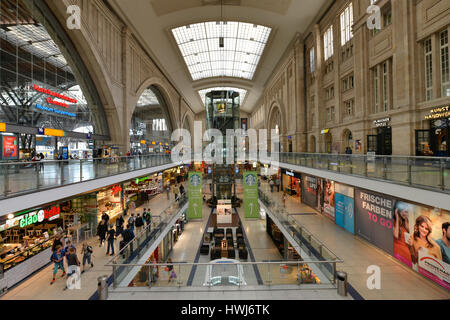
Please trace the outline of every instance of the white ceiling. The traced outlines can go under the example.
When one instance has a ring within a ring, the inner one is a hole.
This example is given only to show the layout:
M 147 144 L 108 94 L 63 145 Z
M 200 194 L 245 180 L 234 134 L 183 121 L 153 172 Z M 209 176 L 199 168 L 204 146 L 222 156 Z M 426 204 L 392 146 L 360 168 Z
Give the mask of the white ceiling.
M 197 91 L 211 87 L 236 87 L 248 90 L 246 98 L 240 110 L 251 113 L 263 92 L 264 85 L 270 76 L 289 44 L 297 33 L 303 33 L 323 6 L 333 0 L 223 0 L 224 4 L 229 3 L 233 5 L 223 5 L 223 21 L 239 21 L 262 25 L 273 28 L 268 43 L 252 80 L 219 77 L 193 81 L 171 31 L 172 28 L 207 21 L 221 21 L 221 12 L 220 1 L 214 0 L 133 0 L 130 6 L 130 0 L 110 0 L 108 1 L 125 22 L 130 26 L 137 38 L 141 40 L 151 55 L 182 94 L 195 113 L 204 111 L 204 106 Z

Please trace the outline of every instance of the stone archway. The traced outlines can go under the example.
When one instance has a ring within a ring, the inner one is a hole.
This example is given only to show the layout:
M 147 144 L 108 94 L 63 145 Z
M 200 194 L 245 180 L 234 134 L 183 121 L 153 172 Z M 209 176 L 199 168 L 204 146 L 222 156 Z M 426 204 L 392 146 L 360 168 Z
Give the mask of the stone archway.
M 316 139 L 314 135 L 310 137 L 310 141 L 309 150 L 310 153 L 316 153 Z
M 266 127 L 268 131 L 268 149 L 272 152 L 272 130 L 276 130 L 281 139 L 275 148 L 274 152 L 283 152 L 282 143 L 282 134 L 285 130 L 284 122 L 283 120 L 281 108 L 278 103 L 273 103 L 271 108 L 270 108 L 268 120 Z
M 342 148 L 341 152 L 344 153 L 345 153 L 348 147 L 353 151 L 353 136 L 352 132 L 348 129 L 345 129 L 342 134 Z

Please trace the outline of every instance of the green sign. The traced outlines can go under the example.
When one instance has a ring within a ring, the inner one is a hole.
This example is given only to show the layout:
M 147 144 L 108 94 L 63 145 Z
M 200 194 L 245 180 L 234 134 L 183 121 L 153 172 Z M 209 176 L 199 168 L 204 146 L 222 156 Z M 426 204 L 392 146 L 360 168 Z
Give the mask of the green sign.
M 202 210 L 203 206 L 202 191 L 202 172 L 189 172 L 188 181 L 188 210 L 187 219 L 202 219 Z
M 142 178 L 136 178 L 136 184 L 140 184 L 138 183 L 143 182 L 150 179 L 148 178 L 150 177 L 144 177 Z
M 244 184 L 244 206 L 245 218 L 254 218 L 258 219 L 259 217 L 258 191 L 258 183 L 257 172 L 250 171 L 246 171 L 243 176 Z

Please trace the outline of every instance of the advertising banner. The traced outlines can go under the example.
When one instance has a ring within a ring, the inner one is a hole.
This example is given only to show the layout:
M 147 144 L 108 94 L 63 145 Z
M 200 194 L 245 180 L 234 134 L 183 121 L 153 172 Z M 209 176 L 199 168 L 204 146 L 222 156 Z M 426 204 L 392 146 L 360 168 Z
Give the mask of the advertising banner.
M 353 197 L 354 193 L 354 188 L 343 185 L 335 182 L 335 220 L 338 225 L 344 228 L 351 233 L 354 234 L 354 201 Z
M 202 191 L 202 172 L 189 172 L 188 179 L 188 208 L 187 219 L 202 219 L 202 210 L 203 206 Z
M 355 189 L 355 216 L 356 234 L 364 238 L 378 247 L 393 255 L 393 242 L 392 233 L 394 209 L 394 199 L 389 196 L 383 195 L 370 191 Z
M 304 175 L 303 182 L 302 202 L 313 208 L 316 208 L 317 204 L 317 182 L 318 182 L 316 177 L 308 176 Z
M 232 222 L 232 205 L 230 204 L 218 204 L 217 207 L 217 223 L 220 224 L 231 224 Z
M 244 206 L 245 218 L 259 218 L 258 190 L 257 172 L 251 171 L 246 171 L 243 176 L 244 184 Z
M 434 281 L 448 290 L 450 290 L 450 248 L 448 245 L 450 242 L 450 212 L 436 208 L 413 204 L 401 200 L 397 200 L 394 205 L 393 228 L 393 242 L 394 257 L 405 264 Z
M 326 216 L 335 221 L 335 198 L 334 181 L 324 179 L 323 182 L 323 200 L 322 213 Z
M 17 136 L 7 136 L 3 135 L 2 137 L 1 135 L 2 147 L 2 153 L 1 155 L 3 160 L 18 160 L 18 140 Z
M 338 225 L 346 229 L 350 233 L 354 234 L 354 199 L 344 195 L 337 193 L 335 195 L 335 220 Z

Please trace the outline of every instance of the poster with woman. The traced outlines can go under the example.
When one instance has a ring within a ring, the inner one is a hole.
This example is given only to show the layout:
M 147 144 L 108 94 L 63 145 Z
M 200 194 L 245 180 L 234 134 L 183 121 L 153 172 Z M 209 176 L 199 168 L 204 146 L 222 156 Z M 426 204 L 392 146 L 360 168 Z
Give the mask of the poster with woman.
M 450 265 L 448 258 L 450 239 L 448 228 L 450 220 L 450 212 L 436 208 L 432 208 L 408 203 L 401 201 L 396 201 L 394 209 L 393 229 L 394 235 L 394 257 L 405 264 L 439 284 L 450 291 Z
M 329 217 L 334 221 L 335 219 L 335 198 L 334 181 L 328 180 L 324 180 L 323 183 L 323 213 Z

